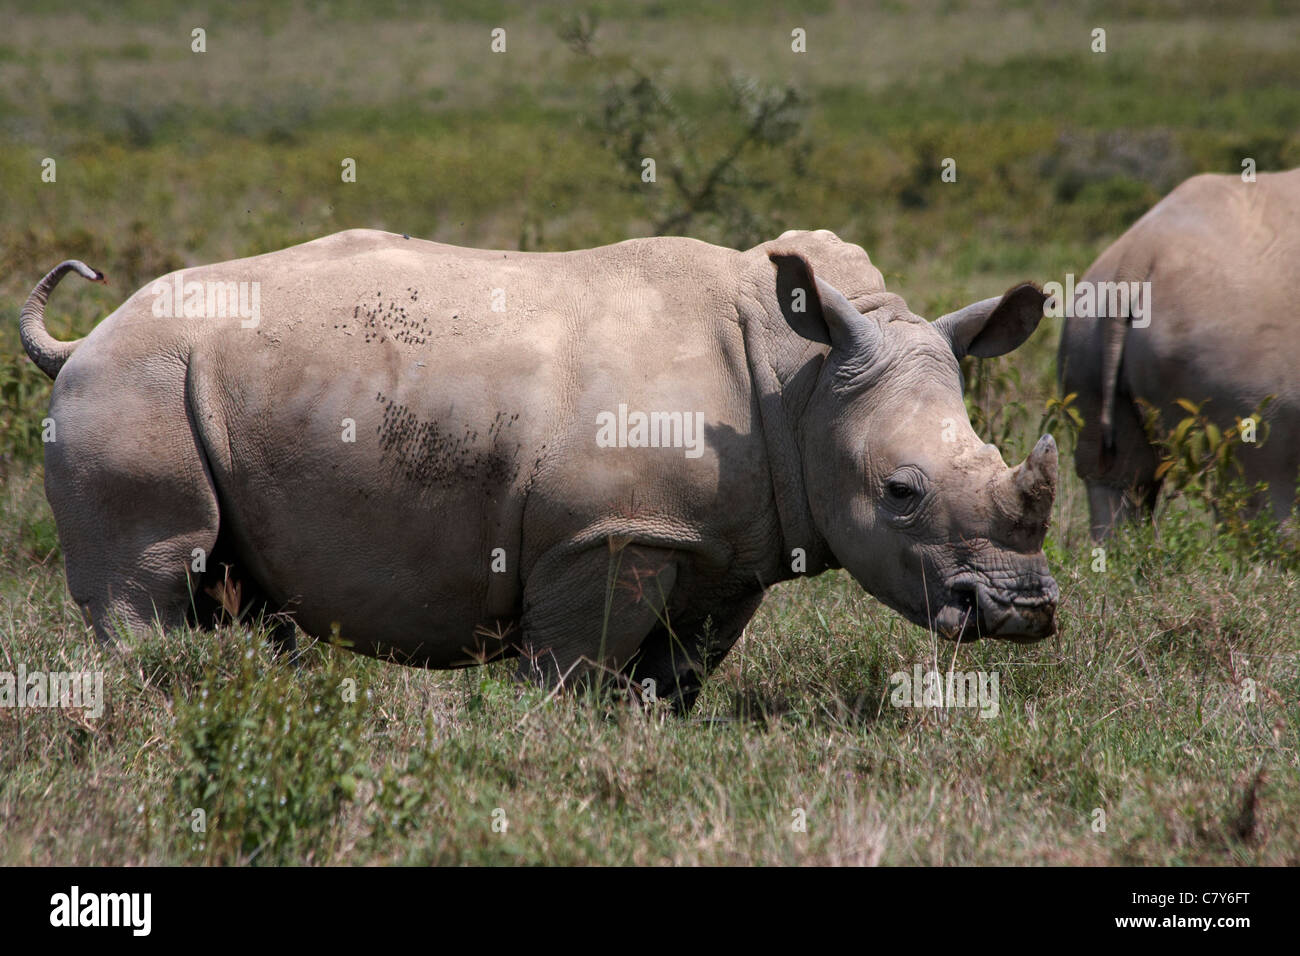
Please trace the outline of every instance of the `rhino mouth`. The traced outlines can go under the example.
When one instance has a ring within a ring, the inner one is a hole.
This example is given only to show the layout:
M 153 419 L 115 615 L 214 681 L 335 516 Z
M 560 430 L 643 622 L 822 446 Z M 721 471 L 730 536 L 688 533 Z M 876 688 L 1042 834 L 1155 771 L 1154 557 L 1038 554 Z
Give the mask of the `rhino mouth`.
M 1029 644 L 1043 639 L 1056 632 L 1055 612 L 1059 599 L 1059 589 L 1050 575 L 1031 574 L 999 579 L 984 574 L 964 573 L 953 577 L 944 584 L 945 598 L 929 624 L 941 637 L 960 642 L 970 642 L 987 637 Z

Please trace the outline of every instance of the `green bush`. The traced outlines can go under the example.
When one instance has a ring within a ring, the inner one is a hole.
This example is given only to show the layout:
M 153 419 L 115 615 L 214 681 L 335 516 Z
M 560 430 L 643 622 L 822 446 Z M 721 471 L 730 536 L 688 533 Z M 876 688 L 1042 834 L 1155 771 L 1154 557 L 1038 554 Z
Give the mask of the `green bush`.
M 335 839 L 335 826 L 344 807 L 353 799 L 365 770 L 360 757 L 366 687 L 339 653 L 309 648 L 297 667 L 273 656 L 260 629 L 220 631 L 221 648 L 204 679 L 189 693 L 176 699 L 174 742 L 181 768 L 176 780 L 176 794 L 184 821 L 183 839 L 194 854 L 209 861 L 281 864 L 328 852 Z M 206 831 L 194 832 L 195 809 L 206 814 Z

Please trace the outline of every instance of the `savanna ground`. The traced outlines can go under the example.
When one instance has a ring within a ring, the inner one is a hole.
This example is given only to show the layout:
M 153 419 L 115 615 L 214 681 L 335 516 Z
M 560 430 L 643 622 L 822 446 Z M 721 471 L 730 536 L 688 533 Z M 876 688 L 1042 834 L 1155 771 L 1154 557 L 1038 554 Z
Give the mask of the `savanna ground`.
M 0 709 L 0 863 L 1155 863 L 1300 863 L 1300 576 L 1265 533 L 1215 531 L 1205 487 L 1166 502 L 1159 525 L 1125 532 L 1096 567 L 1064 413 L 1046 416 L 1063 446 L 1063 476 L 1047 550 L 1061 588 L 1060 634 L 1036 646 L 943 644 L 884 609 L 840 572 L 776 587 L 688 719 L 518 688 L 506 663 L 458 673 L 421 673 L 317 644 L 297 669 L 273 658 L 257 628 L 143 636 L 127 652 L 97 650 L 67 597 L 55 527 L 43 495 L 39 436 L 49 385 L 21 353 L 16 316 L 29 288 L 60 259 L 77 256 L 110 275 L 108 289 L 66 279 L 48 315 L 57 337 L 81 335 L 139 285 L 172 268 L 272 250 L 347 227 L 368 226 L 471 246 L 567 250 L 667 230 L 742 247 L 790 228 L 828 228 L 865 248 L 916 312 L 930 316 L 1019 282 L 1075 275 L 1152 203 L 1192 172 L 1300 166 L 1300 11 L 1294 4 L 1131 0 L 1073 3 L 595 2 L 576 8 L 484 2 L 342 2 L 230 11 L 138 0 L 104 7 L 51 0 L 0 8 L 0 293 L 3 417 L 0 421 L 0 670 L 102 670 L 108 709 L 97 721 L 75 711 Z M 1013 356 L 968 369 L 975 424 L 1017 461 L 1036 438 L 1053 394 L 1057 319 Z M 919 665 L 1000 673 L 1000 713 L 891 707 L 889 674 Z M 657 184 L 640 182 L 640 157 L 657 157 Z M 507 53 L 488 52 L 494 26 L 508 28 Z M 790 52 L 792 28 L 807 29 L 808 54 Z M 957 159 L 957 182 L 940 182 L 942 158 Z M 207 53 L 190 52 L 193 27 L 206 28 Z M 357 183 L 341 182 L 342 158 L 357 160 Z M 1096 26 L 1107 29 L 1107 53 L 1089 51 Z M 43 158 L 57 160 L 57 182 L 40 181 Z

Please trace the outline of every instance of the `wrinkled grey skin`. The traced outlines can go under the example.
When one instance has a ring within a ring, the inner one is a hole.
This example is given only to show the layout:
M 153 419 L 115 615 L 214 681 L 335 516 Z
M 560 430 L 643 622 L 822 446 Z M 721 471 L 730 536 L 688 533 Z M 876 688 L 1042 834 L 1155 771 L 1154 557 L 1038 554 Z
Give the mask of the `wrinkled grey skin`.
M 656 685 L 686 709 L 773 583 L 843 565 L 868 590 L 912 621 L 954 638 L 1039 639 L 1053 632 L 1057 591 L 1041 550 L 1056 483 L 1056 450 L 1049 435 L 1015 471 L 972 432 L 963 404 L 957 356 L 1002 354 L 1027 338 L 1042 316 L 1043 293 L 1026 285 L 928 324 L 888 292 L 865 252 L 827 232 L 793 232 L 743 253 L 682 238 L 636 240 L 582 252 L 531 254 L 464 249 L 358 229 L 266 255 L 184 271 L 186 280 L 259 281 L 261 324 L 242 329 L 238 319 L 155 317 L 148 285 L 78 343 L 56 343 L 44 330 L 43 309 L 49 290 L 68 267 L 50 273 L 24 309 L 24 346 L 55 379 L 51 405 L 58 440 L 46 446 L 46 488 L 63 545 L 70 591 L 103 640 L 121 625 L 175 624 L 229 562 L 254 608 L 286 609 L 309 635 L 337 633 L 357 651 L 430 667 L 456 667 L 520 653 L 522 671 L 552 685 L 590 671 L 592 661 Z M 597 447 L 597 414 L 627 408 L 704 413 L 703 454 L 690 459 L 681 448 Z M 195 548 L 211 555 L 202 581 L 189 574 Z M 355 420 L 355 442 L 344 441 L 345 419 Z
M 1267 395 L 1277 396 L 1265 413 L 1271 429 L 1267 442 L 1242 445 L 1238 454 L 1249 486 L 1265 480 L 1270 487 L 1266 504 L 1280 521 L 1291 512 L 1300 464 L 1300 212 L 1300 169 L 1284 173 L 1262 174 L 1251 184 L 1234 175 L 1201 175 L 1183 182 L 1104 252 L 1084 276 L 1084 281 L 1150 281 L 1151 289 L 1150 325 L 1139 329 L 1126 318 L 1066 318 L 1059 349 L 1057 370 L 1063 394 L 1078 393 L 1077 406 L 1086 422 L 1076 449 L 1076 471 L 1087 483 L 1093 538 L 1106 537 L 1117 523 L 1149 513 L 1159 491 L 1157 454 L 1146 436 L 1140 399 L 1160 411 L 1160 427 L 1167 431 L 1188 414 L 1175 404 L 1180 397 L 1204 404 L 1203 411 L 1223 429 L 1250 415 Z

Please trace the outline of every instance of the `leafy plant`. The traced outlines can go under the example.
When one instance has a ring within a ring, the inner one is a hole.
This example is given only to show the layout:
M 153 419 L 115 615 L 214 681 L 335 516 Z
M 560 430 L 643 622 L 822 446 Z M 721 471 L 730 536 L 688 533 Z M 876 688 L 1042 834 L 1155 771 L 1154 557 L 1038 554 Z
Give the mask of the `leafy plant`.
M 360 757 L 366 689 L 337 654 L 313 648 L 307 661 L 296 668 L 271 655 L 263 634 L 242 628 L 224 631 L 221 651 L 193 692 L 176 700 L 175 744 L 181 769 L 175 783 L 178 804 L 188 825 L 196 810 L 202 810 L 203 830 L 187 825 L 182 831 L 191 851 L 211 861 L 276 864 L 301 859 L 310 850 L 324 853 L 340 811 L 356 795 L 358 783 L 368 773 Z
M 1237 416 L 1232 427 L 1220 428 L 1203 409 L 1208 402 L 1195 403 L 1183 397 L 1175 402 L 1186 414 L 1167 432 L 1162 431 L 1159 411 L 1143 401 L 1144 427 L 1160 457 L 1154 476 L 1161 484 L 1158 512 L 1166 512 L 1172 503 L 1182 498 L 1204 507 L 1213 517 L 1212 534 L 1234 557 L 1295 560 L 1294 550 L 1286 548 L 1268 509 L 1260 506 L 1268 487 L 1263 481 L 1249 487 L 1240 455 L 1245 444 L 1260 446 L 1268 439 L 1269 425 L 1264 416 L 1274 397 L 1269 395 L 1245 418 Z
M 1052 396 L 1047 399 L 1040 422 L 1039 430 L 1040 434 L 1051 433 L 1056 439 L 1059 445 L 1064 446 L 1077 444 L 1077 440 L 1084 423 L 1083 417 L 1074 405 L 1078 392 L 1072 392 L 1064 396 Z

